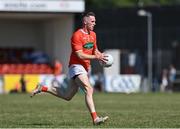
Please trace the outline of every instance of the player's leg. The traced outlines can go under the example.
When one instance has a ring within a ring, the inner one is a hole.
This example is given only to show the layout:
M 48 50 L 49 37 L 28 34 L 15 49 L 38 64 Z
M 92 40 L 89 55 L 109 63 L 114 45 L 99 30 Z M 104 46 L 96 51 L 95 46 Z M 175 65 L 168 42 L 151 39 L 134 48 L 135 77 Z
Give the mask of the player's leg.
M 73 97 L 77 92 L 79 88 L 74 82 L 71 78 L 66 85 L 67 86 L 62 85 L 56 86 L 52 86 L 48 92 L 56 96 L 66 100 L 68 101 L 72 99 Z
M 55 96 L 69 101 L 69 100 L 73 99 L 72 98 L 78 90 L 79 87 L 76 85 L 75 85 L 74 81 L 73 81 L 70 79 L 67 84 L 60 84 L 57 80 L 53 80 L 53 82 L 49 85 L 38 84 L 34 91 L 32 92 L 31 97 L 32 97 L 37 94 L 43 92 L 49 93 Z
M 81 75 L 78 75 L 75 79 L 76 84 L 81 86 L 83 89 L 85 93 L 85 97 L 86 103 L 90 112 L 95 112 L 95 108 L 92 96 L 93 92 L 93 88 L 91 86 L 87 75 L 83 74 L 79 74 Z
M 76 84 L 81 86 L 83 89 L 85 93 L 85 101 L 90 113 L 91 113 L 92 119 L 94 124 L 97 125 L 105 122 L 108 118 L 107 116 L 105 117 L 98 117 L 96 112 L 94 103 L 93 98 L 93 89 L 89 81 L 88 75 L 86 74 L 81 74 L 79 75 L 75 78 L 75 80 Z

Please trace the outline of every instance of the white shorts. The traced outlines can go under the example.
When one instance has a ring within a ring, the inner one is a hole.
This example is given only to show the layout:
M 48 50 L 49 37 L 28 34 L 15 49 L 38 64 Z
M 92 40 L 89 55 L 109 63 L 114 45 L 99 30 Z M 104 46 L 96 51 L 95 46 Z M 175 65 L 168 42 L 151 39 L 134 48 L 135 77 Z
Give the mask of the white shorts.
M 74 64 L 70 66 L 69 69 L 69 77 L 72 78 L 77 75 L 81 74 L 85 74 L 88 75 L 88 73 L 82 65 L 78 64 Z

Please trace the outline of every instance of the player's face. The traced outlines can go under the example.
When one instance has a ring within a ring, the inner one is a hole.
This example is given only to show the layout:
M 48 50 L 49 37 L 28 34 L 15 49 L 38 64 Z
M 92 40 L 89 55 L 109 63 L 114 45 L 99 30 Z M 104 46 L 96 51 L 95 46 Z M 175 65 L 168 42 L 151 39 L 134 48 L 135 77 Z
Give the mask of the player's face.
M 94 16 L 89 16 L 88 18 L 87 16 L 86 27 L 87 29 L 91 31 L 94 30 L 94 26 L 96 25 L 96 20 Z

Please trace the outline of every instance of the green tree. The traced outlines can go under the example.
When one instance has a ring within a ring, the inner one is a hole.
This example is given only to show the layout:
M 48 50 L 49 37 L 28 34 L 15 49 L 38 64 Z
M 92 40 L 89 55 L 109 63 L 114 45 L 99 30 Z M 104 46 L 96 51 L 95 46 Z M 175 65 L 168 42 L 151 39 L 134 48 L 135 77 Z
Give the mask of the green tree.
M 180 5 L 180 0 L 86 0 L 86 7 L 89 8 L 112 8 L 127 7 L 143 6 L 156 6 L 171 5 Z

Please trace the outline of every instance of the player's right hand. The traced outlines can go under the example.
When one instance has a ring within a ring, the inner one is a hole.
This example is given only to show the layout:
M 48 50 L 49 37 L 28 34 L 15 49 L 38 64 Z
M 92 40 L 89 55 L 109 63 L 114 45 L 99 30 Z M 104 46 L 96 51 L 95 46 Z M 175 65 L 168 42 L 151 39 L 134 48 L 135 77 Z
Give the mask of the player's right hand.
M 96 58 L 100 61 L 106 62 L 107 60 L 106 56 L 107 57 L 104 53 L 97 52 L 99 53 L 95 53 Z

